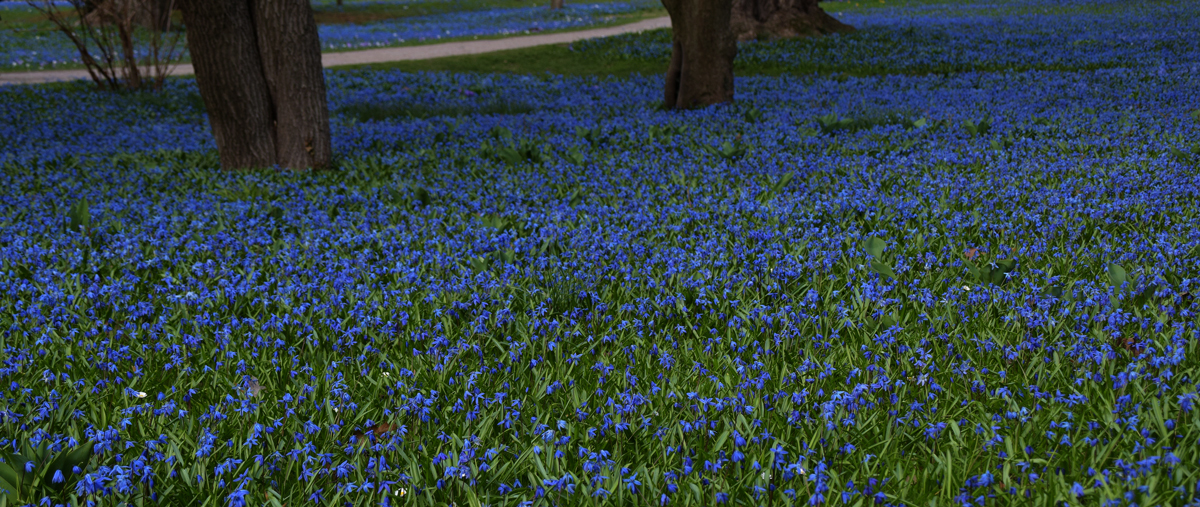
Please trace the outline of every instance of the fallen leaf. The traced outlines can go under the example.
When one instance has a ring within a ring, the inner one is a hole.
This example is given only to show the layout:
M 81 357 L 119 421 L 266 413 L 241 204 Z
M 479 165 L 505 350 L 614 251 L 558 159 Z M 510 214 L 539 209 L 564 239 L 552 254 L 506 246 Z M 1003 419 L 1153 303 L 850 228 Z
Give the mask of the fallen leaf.
M 395 424 L 380 423 L 374 427 L 373 430 L 376 436 L 382 435 L 384 433 L 395 430 L 399 428 L 399 426 Z

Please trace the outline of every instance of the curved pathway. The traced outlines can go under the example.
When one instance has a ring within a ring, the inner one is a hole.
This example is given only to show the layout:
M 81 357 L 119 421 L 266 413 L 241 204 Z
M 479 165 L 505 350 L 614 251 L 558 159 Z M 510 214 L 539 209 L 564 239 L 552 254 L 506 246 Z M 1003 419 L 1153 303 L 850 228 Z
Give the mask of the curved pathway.
M 543 45 L 568 43 L 581 40 L 670 27 L 670 17 L 659 17 L 617 26 L 547 34 L 520 36 L 496 39 L 450 42 L 434 44 L 327 53 L 322 54 L 323 67 L 332 67 L 397 61 L 418 60 L 483 53 Z M 0 73 L 0 85 L 40 83 L 81 79 L 90 79 L 87 71 L 82 69 Z M 191 75 L 195 72 L 190 64 L 181 64 L 172 70 L 171 75 Z

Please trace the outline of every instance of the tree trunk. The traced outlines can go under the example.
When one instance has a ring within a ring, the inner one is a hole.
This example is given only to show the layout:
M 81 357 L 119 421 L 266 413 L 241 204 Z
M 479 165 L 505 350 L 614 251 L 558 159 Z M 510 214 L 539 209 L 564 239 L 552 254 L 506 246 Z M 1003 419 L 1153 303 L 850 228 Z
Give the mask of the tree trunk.
M 307 0 L 187 0 L 180 3 L 197 80 L 224 169 L 277 166 L 296 169 L 326 167 L 330 159 L 330 135 L 325 90 L 316 25 Z
M 331 160 L 331 136 L 318 30 L 309 0 L 254 0 L 254 18 L 265 77 L 275 104 L 277 159 L 279 166 L 293 168 L 323 168 Z
M 787 38 L 816 36 L 839 32 L 850 32 L 855 28 L 842 23 L 818 7 L 818 0 L 734 0 L 731 16 L 731 26 L 737 39 L 742 41 L 769 38 Z
M 562 0 L 551 0 L 550 5 L 550 9 L 554 10 L 561 9 L 564 7 L 564 1 Z
M 736 41 L 730 29 L 730 16 L 733 0 L 662 0 L 670 16 L 673 33 L 673 45 L 671 61 L 667 74 L 664 93 L 664 109 L 686 109 L 733 101 L 734 92 L 733 73 L 733 63 L 737 50 Z

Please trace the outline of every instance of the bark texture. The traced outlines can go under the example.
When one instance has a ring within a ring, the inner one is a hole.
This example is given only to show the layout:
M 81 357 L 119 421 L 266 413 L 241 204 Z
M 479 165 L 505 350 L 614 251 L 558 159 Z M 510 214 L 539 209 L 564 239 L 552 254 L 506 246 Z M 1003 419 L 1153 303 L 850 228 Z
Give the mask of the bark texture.
M 687 109 L 732 101 L 734 96 L 733 63 L 737 50 L 736 40 L 730 28 L 730 16 L 733 0 L 662 0 L 670 16 L 673 33 L 673 47 L 664 90 L 664 107 L 668 109 Z
M 276 161 L 276 142 L 272 99 L 264 74 L 249 3 L 245 0 L 189 0 L 181 3 L 188 44 L 201 96 L 205 102 L 209 120 L 220 155 L 222 166 L 228 168 L 269 167 Z
M 551 0 L 550 3 L 550 8 L 553 10 L 558 9 L 562 9 L 564 6 L 564 0 Z
M 258 44 L 266 80 L 275 105 L 277 159 L 280 166 L 293 168 L 324 167 L 331 158 L 331 137 L 318 31 L 309 0 L 256 0 L 254 15 Z
M 275 165 L 295 169 L 327 167 L 332 155 L 325 88 L 316 24 L 307 0 L 185 0 L 180 3 L 196 77 L 224 168 L 268 167 Z
M 818 4 L 818 0 L 732 0 L 733 6 L 731 14 L 731 27 L 737 39 L 742 41 L 765 38 L 787 38 L 817 36 L 833 33 L 854 31 L 854 28 L 841 22 L 821 9 Z

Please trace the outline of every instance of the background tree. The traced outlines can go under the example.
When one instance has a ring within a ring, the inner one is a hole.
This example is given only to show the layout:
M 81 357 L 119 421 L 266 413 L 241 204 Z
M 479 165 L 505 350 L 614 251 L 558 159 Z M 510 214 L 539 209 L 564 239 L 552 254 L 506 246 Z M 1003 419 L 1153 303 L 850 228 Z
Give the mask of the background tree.
M 157 32 L 168 30 L 171 22 L 170 16 L 174 6 L 174 0 L 85 0 L 86 21 L 93 25 L 120 24 L 129 20 L 135 25 L 144 27 Z
M 187 40 L 198 84 L 224 169 L 277 166 L 296 169 L 327 167 L 332 156 L 327 100 L 317 27 L 309 0 L 181 0 L 180 6 L 187 31 Z
M 673 34 L 673 48 L 664 86 L 664 107 L 668 109 L 686 109 L 733 101 L 733 62 L 737 52 L 737 41 L 759 38 L 786 38 L 852 31 L 853 28 L 838 21 L 820 9 L 816 0 L 662 0 L 670 17 Z
M 26 0 L 26 4 L 43 14 L 78 50 L 81 61 L 92 79 L 100 88 L 113 90 L 150 88 L 159 89 L 181 55 L 181 31 L 171 31 L 170 15 L 173 8 L 173 0 L 68 0 L 65 6 L 51 0 Z M 139 31 L 138 26 L 147 29 Z

